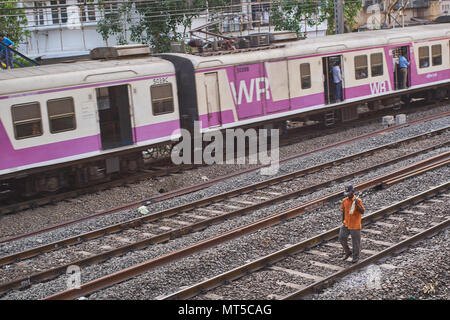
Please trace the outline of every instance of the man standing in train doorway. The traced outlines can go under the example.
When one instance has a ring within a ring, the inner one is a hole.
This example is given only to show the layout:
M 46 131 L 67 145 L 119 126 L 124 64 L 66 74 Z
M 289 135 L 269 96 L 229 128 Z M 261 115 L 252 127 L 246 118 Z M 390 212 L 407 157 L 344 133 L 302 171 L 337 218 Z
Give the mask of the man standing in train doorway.
M 335 93 L 336 101 L 336 102 L 340 102 L 341 101 L 342 83 L 342 77 L 340 65 L 340 62 L 336 62 L 332 69 L 333 79 L 333 81 L 335 85 L 336 95 Z
M 341 226 L 339 234 L 339 241 L 343 247 L 344 251 L 343 261 L 347 260 L 352 254 L 348 246 L 348 238 L 351 234 L 352 242 L 353 258 L 352 263 L 357 263 L 359 259 L 361 236 L 361 217 L 365 209 L 361 200 L 355 194 L 355 188 L 351 185 L 346 187 L 344 194 L 346 197 L 342 202 L 341 206 L 343 226 Z
M 404 53 L 402 53 L 402 54 L 399 58 L 399 65 L 401 77 L 401 81 L 402 89 L 406 89 L 407 87 L 407 80 L 408 70 L 409 64 L 410 64 L 406 58 Z

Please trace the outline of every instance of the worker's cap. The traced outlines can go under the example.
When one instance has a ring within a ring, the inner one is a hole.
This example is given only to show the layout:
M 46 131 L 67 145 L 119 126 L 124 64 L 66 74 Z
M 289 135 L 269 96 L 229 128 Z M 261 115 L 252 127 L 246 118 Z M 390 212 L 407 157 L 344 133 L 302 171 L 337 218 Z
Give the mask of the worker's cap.
M 349 194 L 353 192 L 354 194 L 355 190 L 355 189 L 353 185 L 349 185 L 345 187 L 345 189 L 344 196 L 348 196 Z

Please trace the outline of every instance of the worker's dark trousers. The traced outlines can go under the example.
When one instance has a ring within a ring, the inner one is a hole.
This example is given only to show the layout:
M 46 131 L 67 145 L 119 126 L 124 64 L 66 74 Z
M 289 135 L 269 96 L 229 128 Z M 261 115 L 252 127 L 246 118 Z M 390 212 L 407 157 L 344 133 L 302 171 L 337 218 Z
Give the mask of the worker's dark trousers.
M 345 253 L 349 253 L 350 251 L 348 244 L 348 239 L 349 235 L 351 235 L 352 241 L 352 246 L 353 260 L 358 260 L 359 258 L 360 249 L 361 235 L 361 230 L 359 229 L 354 230 L 350 230 L 346 227 L 344 225 L 340 228 L 339 237 L 339 241 L 343 247 L 345 252 Z
M 408 69 L 406 68 L 400 68 L 401 74 L 400 72 L 401 77 L 401 81 L 402 89 L 406 89 L 407 87 L 407 77 Z

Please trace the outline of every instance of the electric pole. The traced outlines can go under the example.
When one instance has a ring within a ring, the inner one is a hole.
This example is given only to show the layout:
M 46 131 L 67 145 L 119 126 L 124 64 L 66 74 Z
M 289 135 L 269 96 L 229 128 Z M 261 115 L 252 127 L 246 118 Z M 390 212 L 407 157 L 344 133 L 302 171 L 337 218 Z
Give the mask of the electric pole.
M 336 34 L 343 34 L 344 32 L 344 13 L 343 0 L 334 0 L 335 22 L 335 28 Z

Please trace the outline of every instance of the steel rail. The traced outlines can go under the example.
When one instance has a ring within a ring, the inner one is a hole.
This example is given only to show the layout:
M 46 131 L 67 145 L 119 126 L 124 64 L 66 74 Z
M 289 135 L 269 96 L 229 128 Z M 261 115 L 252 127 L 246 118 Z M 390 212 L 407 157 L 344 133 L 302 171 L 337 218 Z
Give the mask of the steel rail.
M 296 254 L 302 251 L 336 238 L 339 234 L 340 226 L 300 242 L 289 247 L 270 254 L 238 267 L 214 277 L 160 298 L 167 300 L 184 299 L 188 299 L 195 296 L 200 293 L 215 288 L 253 272 L 269 266 L 279 261 Z M 426 199 L 447 191 L 450 187 L 450 181 L 446 183 L 410 197 L 406 199 L 362 217 L 362 225 L 365 226 L 377 221 L 385 216 L 405 209 Z M 370 257 L 355 265 L 359 265 L 371 258 Z
M 302 194 L 311 192 L 325 186 L 329 185 L 332 181 L 323 183 L 284 195 L 249 207 L 243 208 L 215 217 L 204 220 L 193 224 L 189 226 L 180 228 L 158 235 L 97 254 L 90 257 L 75 261 L 22 278 L 16 279 L 0 285 L 0 294 L 15 288 L 22 289 L 34 283 L 46 281 L 50 280 L 65 272 L 70 265 L 85 266 L 102 262 L 114 256 L 120 256 L 130 251 L 144 249 L 153 244 L 165 242 L 192 232 L 203 230 L 209 226 L 234 217 L 245 214 L 252 211 Z M 4 257 L 2 264 L 12 263 L 35 256 L 44 252 L 36 252 L 31 249 L 30 252 L 22 252 Z M 349 175 L 340 177 L 333 180 L 333 182 L 342 180 L 349 177 L 373 170 L 375 168 L 371 167 Z M 375 166 L 377 168 L 383 167 L 387 163 L 383 163 Z M 334 198 L 331 197 L 326 200 L 330 201 Z M 307 210 L 317 208 L 313 206 Z M 425 172 L 421 168 L 420 173 Z M 394 159 L 387 162 L 398 160 Z M 426 165 L 424 168 L 430 167 Z M 50 247 L 50 250 L 55 248 Z
M 133 209 L 143 205 L 148 205 L 149 203 L 153 203 L 152 199 L 145 200 L 116 207 L 109 210 L 105 210 L 89 216 L 54 225 L 49 227 L 28 233 L 1 239 L 0 243 L 9 242 L 52 230 L 75 223 L 81 222 L 96 217 L 129 209 Z M 373 152 L 394 146 L 399 144 L 442 133 L 448 130 L 450 126 L 447 127 L 431 131 L 427 133 L 417 135 L 380 146 L 354 155 L 355 158 Z M 163 195 L 157 199 L 159 201 L 202 189 L 215 184 L 221 181 L 252 171 L 257 170 L 257 168 L 252 168 L 240 172 L 239 174 L 233 174 L 222 177 L 196 187 L 190 187 L 186 189 L 182 189 L 183 192 L 174 191 L 170 197 Z M 315 150 L 298 155 L 291 156 L 280 162 L 280 163 L 294 159 L 298 157 L 328 149 L 328 146 L 326 146 Z M 317 170 L 336 164 L 351 158 L 347 157 L 343 157 L 343 158 L 325 163 L 316 167 Z M 340 142 L 332 146 L 335 147 L 344 143 Z M 310 168 L 304 170 L 310 170 L 314 171 L 316 169 Z M 350 141 L 355 141 L 353 137 Z
M 158 177 L 170 174 L 174 174 L 182 171 L 186 171 L 197 167 L 200 165 L 190 164 L 186 164 L 188 165 L 172 166 L 157 170 L 153 172 L 137 174 L 126 177 L 122 177 L 118 179 L 104 183 L 83 188 L 69 191 L 52 195 L 42 198 L 34 199 L 21 202 L 0 207 L 0 216 L 38 206 L 56 202 L 82 195 L 84 194 L 91 193 L 106 189 L 117 187 L 129 183 L 133 183 L 146 178 L 154 177 Z M 131 207 L 132 203 L 122 207 Z
M 269 165 L 259 165 L 261 166 L 247 169 L 226 175 L 192 187 L 183 188 L 166 193 L 159 196 L 149 198 L 117 207 L 107 210 L 103 210 L 81 218 L 60 223 L 38 230 L 16 236 L 12 236 L 0 239 L 0 243 L 12 241 L 49 231 L 72 224 L 77 223 L 101 216 L 118 212 L 124 210 L 137 208 L 137 207 L 183 195 L 204 189 L 217 183 L 228 179 L 267 167 Z M 412 121 L 405 124 L 382 129 L 366 134 L 321 147 L 320 148 L 294 155 L 281 160 L 279 163 L 287 162 L 293 159 L 305 156 L 310 154 L 327 150 L 364 139 L 396 130 L 400 128 L 448 116 L 450 116 L 450 111 L 430 116 Z
M 387 188 L 394 184 L 398 183 L 402 181 L 426 171 L 450 164 L 450 159 L 443 161 L 436 164 L 431 165 L 427 167 L 408 174 L 409 173 L 404 174 L 399 177 L 391 179 L 383 183 L 383 188 Z
M 387 257 L 400 251 L 416 242 L 432 236 L 450 226 L 450 219 L 448 219 L 432 227 L 397 244 L 386 249 L 355 264 L 320 281 L 316 282 L 305 288 L 283 298 L 283 300 L 288 300 L 299 299 L 308 295 L 318 292 L 324 288 L 330 286 L 338 280 L 348 274 L 356 271 L 376 261 Z
M 117 272 L 107 275 L 84 284 L 79 289 L 69 289 L 46 298 L 47 299 L 73 299 L 99 290 L 132 278 L 155 268 L 191 255 L 198 252 L 239 237 L 285 221 L 307 211 L 321 206 L 329 199 L 341 195 L 341 192 L 336 192 L 332 194 L 307 203 L 298 207 L 292 208 L 284 212 L 272 215 L 249 224 L 224 233 L 215 237 L 210 238 L 184 248 L 144 262 Z M 391 178 L 395 175 L 391 173 L 368 181 L 357 185 L 358 190 L 364 190 L 380 184 L 383 180 Z M 400 174 L 406 172 L 406 170 L 414 170 L 418 168 L 417 164 L 396 171 Z
M 147 216 L 136 218 L 58 241 L 6 256 L 0 257 L 0 266 L 13 262 L 33 257 L 39 254 L 71 245 L 78 244 L 84 241 L 95 239 L 102 236 L 138 226 L 142 224 L 175 215 L 181 212 L 192 209 L 226 199 L 241 194 L 246 193 L 272 185 L 288 181 L 302 176 L 306 174 L 315 172 L 328 167 L 373 153 L 416 138 L 416 136 L 394 143 L 388 144 L 322 164 L 270 179 L 241 188 L 235 189 L 224 193 L 176 207 L 157 212 Z M 213 218 L 208 220 L 208 224 L 206 225 L 201 222 L 185 228 L 178 229 L 174 232 L 170 232 L 154 237 L 152 241 L 154 243 L 164 242 L 171 238 L 190 232 L 204 229 L 208 225 L 233 216 L 244 214 L 246 212 L 253 210 L 306 193 L 313 191 L 326 186 L 334 182 L 347 179 L 388 165 L 450 144 L 450 140 L 446 142 L 413 152 L 355 172 L 335 178 L 332 180 L 289 193 L 245 208 L 234 211 L 228 214 Z M 447 157 L 444 153 L 441 157 Z
M 315 186 L 306 188 L 301 191 L 293 192 L 287 195 L 281 196 L 271 200 L 245 208 L 239 209 L 229 213 L 198 222 L 186 227 L 181 228 L 158 235 L 130 244 L 115 248 L 93 256 L 69 263 L 19 279 L 16 279 L 6 283 L 0 284 L 0 294 L 15 288 L 24 288 L 34 283 L 46 281 L 50 280 L 65 272 L 70 265 L 85 266 L 95 263 L 100 263 L 114 256 L 119 256 L 134 250 L 144 249 L 153 244 L 169 241 L 170 240 L 192 232 L 202 230 L 211 225 L 239 215 L 243 215 L 248 212 L 286 199 L 289 197 L 299 196 L 300 192 L 307 193 L 325 186 L 331 183 L 330 181 L 319 184 Z M 4 263 L 9 263 L 18 261 L 25 258 L 35 256 L 40 253 L 32 252 L 22 257 L 15 255 L 5 257 Z M 332 181 L 343 180 L 346 176 L 345 175 Z M 377 168 L 385 166 L 386 163 L 376 165 Z M 371 171 L 374 167 L 361 170 L 364 171 Z M 424 170 L 420 169 L 415 171 L 424 172 Z M 307 210 L 310 210 L 317 207 L 313 206 Z M 331 197 L 326 200 L 330 201 L 334 198 Z M 396 161 L 396 159 L 388 161 L 389 162 Z M 422 168 L 430 167 L 428 165 Z M 356 175 L 353 172 L 351 176 Z

